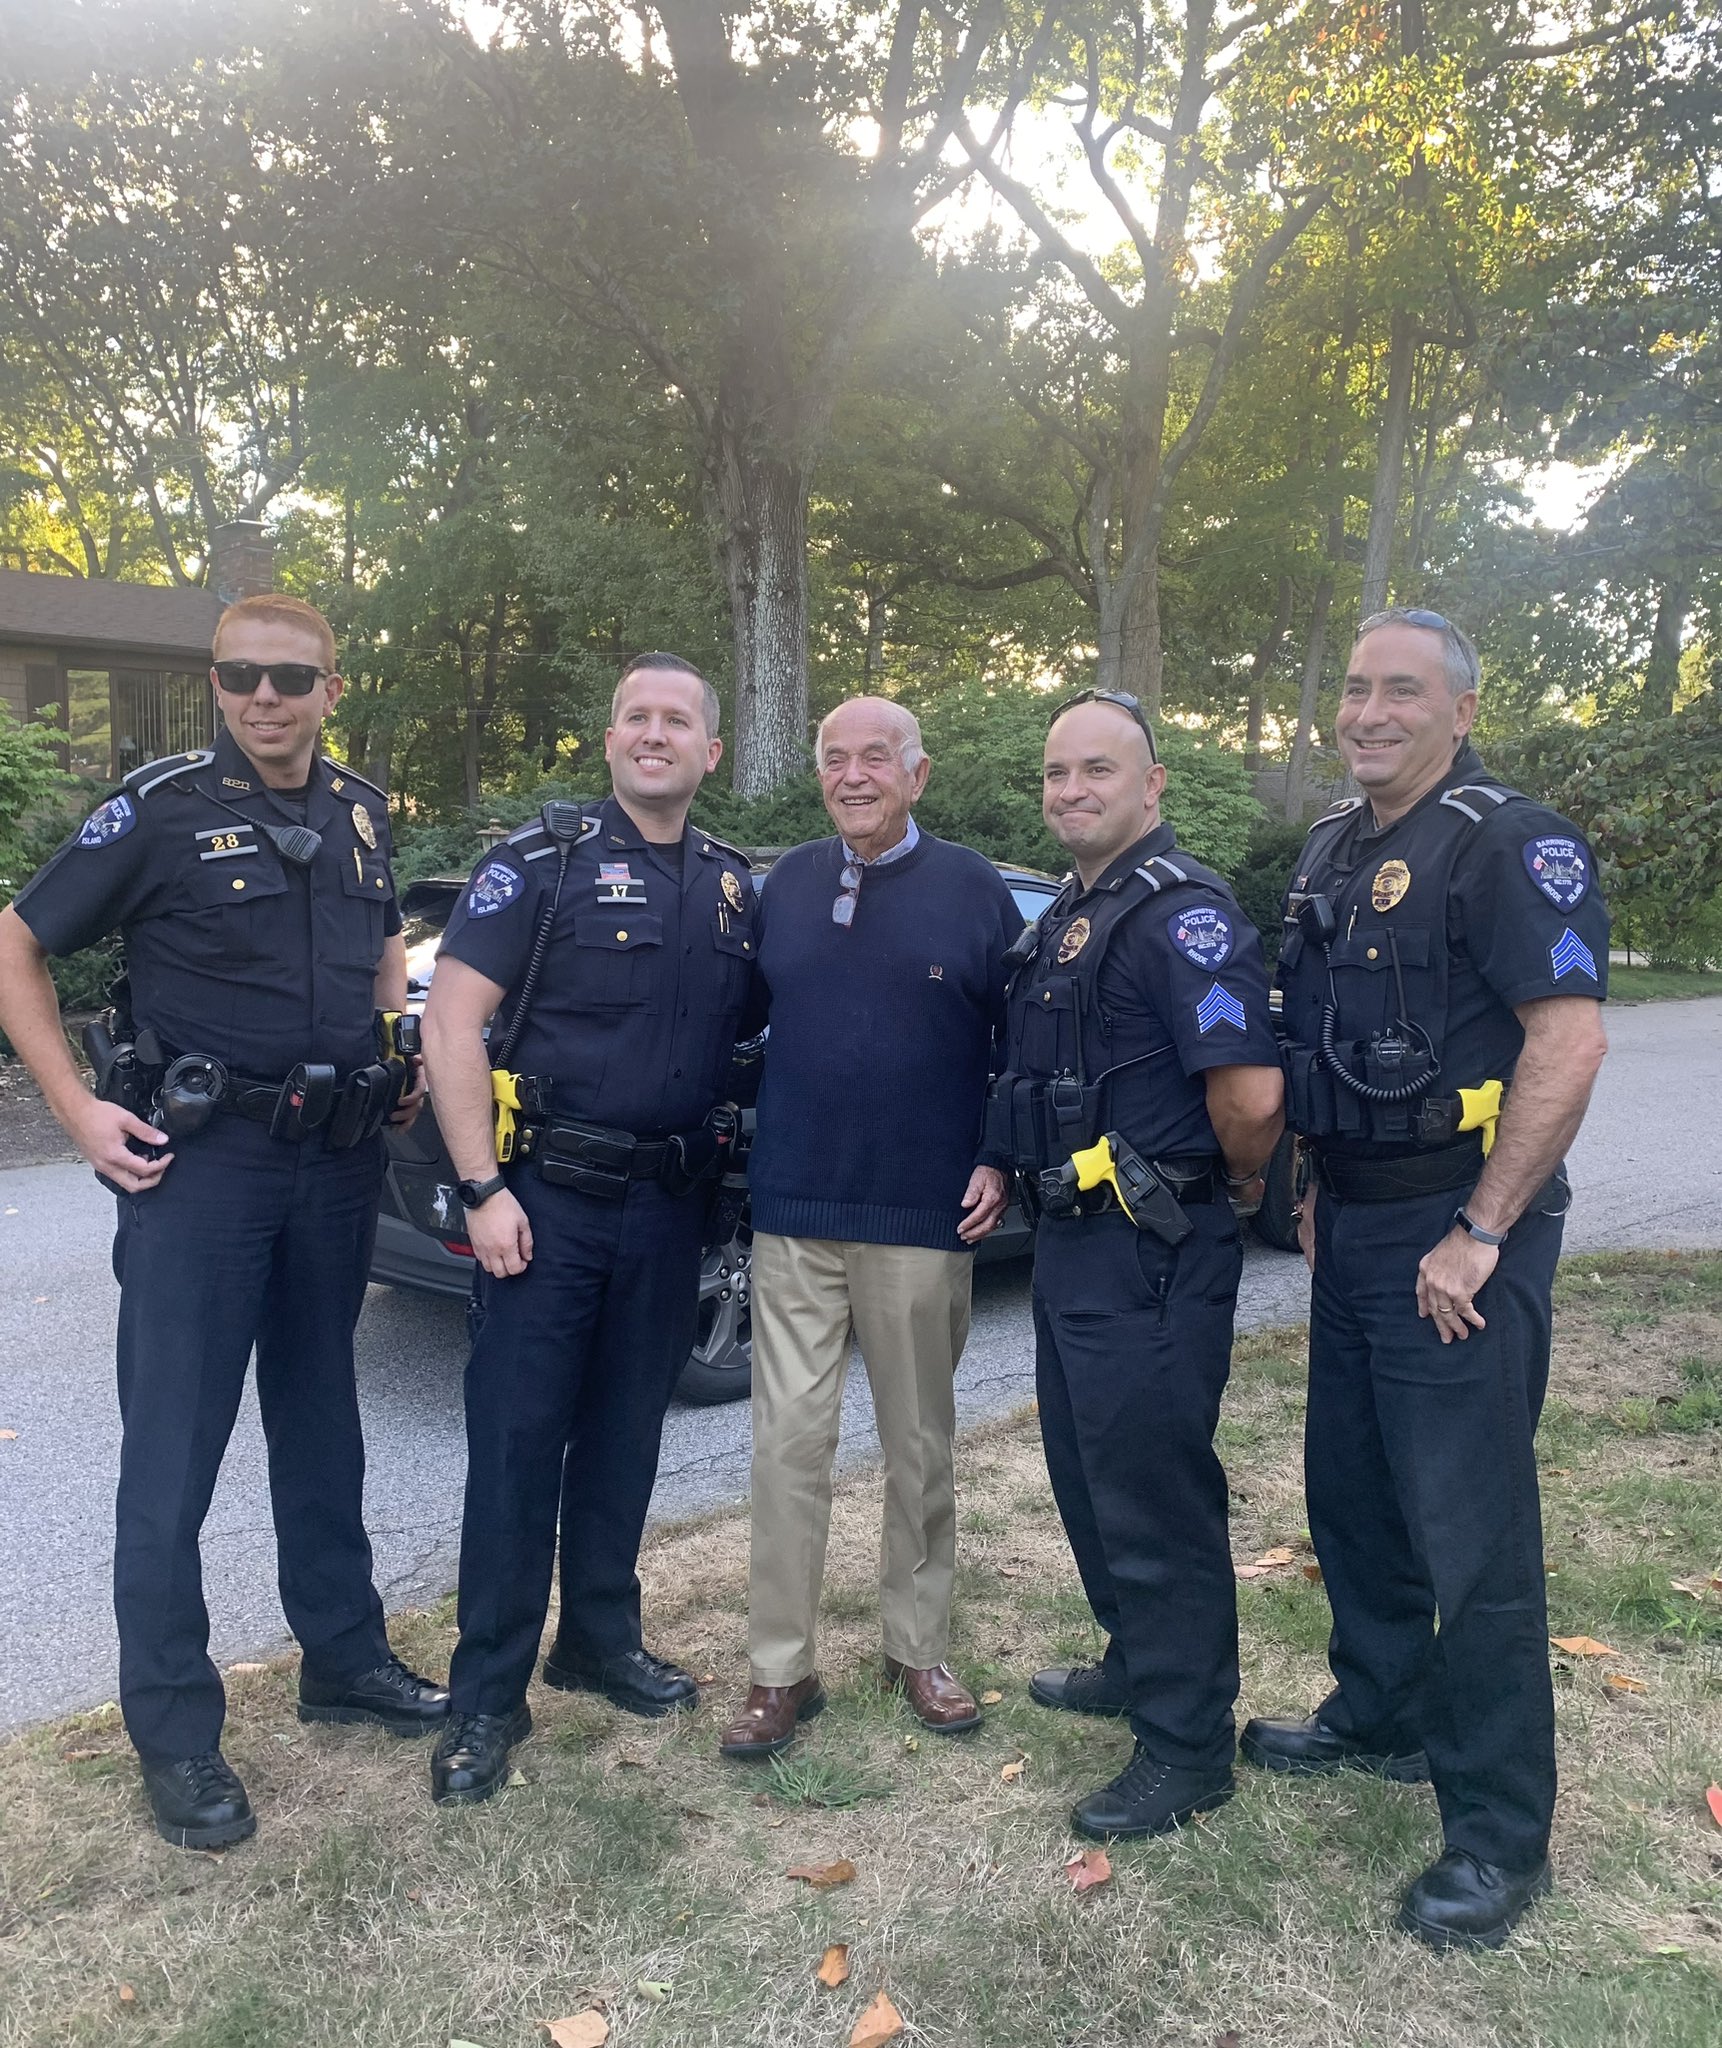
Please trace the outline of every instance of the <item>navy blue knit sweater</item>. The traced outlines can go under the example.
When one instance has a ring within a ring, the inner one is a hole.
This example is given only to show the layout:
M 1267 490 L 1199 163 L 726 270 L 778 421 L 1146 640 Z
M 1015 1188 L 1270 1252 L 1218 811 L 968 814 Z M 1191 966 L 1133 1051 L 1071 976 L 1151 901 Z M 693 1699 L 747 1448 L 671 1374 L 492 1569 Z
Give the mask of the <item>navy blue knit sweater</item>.
M 797 847 L 771 868 L 760 897 L 758 971 L 769 1029 L 749 1176 L 754 1229 L 789 1236 L 958 1250 L 962 1197 L 976 1162 L 993 1033 L 1002 1013 L 1005 954 L 1024 922 L 1002 877 L 982 855 L 924 833 L 908 855 L 865 870 L 851 926 L 832 922 L 844 854 L 836 838 Z

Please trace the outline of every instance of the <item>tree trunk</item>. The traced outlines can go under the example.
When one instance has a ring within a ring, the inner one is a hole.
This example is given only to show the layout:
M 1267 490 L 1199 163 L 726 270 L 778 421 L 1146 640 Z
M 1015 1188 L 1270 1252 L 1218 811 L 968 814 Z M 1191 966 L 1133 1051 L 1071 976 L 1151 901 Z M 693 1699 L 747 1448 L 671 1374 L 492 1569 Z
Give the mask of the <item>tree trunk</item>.
M 1298 720 L 1287 771 L 1284 811 L 1286 822 L 1302 823 L 1307 802 L 1307 770 L 1323 667 L 1329 615 L 1335 586 L 1331 573 L 1320 580 L 1314 593 L 1300 689 Z
M 1684 629 L 1691 606 L 1691 594 L 1688 587 L 1677 579 L 1663 582 L 1641 693 L 1641 712 L 1646 717 L 1672 716 L 1676 699 Z
M 1360 617 L 1368 617 L 1387 605 L 1392 550 L 1397 522 L 1410 413 L 1417 338 L 1415 320 L 1409 312 L 1396 310 L 1392 317 L 1387 391 L 1378 444 L 1378 464 L 1367 535 L 1360 600 Z
M 1119 671 L 1123 690 L 1137 697 L 1150 721 L 1159 715 L 1163 689 L 1163 653 L 1158 586 L 1158 548 L 1156 543 L 1151 544 L 1139 574 L 1134 578 L 1124 602 Z
M 1250 673 L 1246 720 L 1245 765 L 1253 775 L 1261 764 L 1261 746 L 1268 675 L 1290 628 L 1294 598 L 1293 580 L 1288 574 L 1279 576 L 1275 617 L 1269 631 L 1255 650 Z
M 730 600 L 735 653 L 734 789 L 744 798 L 765 794 L 806 765 L 808 702 L 807 480 L 798 465 L 752 446 L 733 426 L 721 434 L 712 485 L 720 559 Z

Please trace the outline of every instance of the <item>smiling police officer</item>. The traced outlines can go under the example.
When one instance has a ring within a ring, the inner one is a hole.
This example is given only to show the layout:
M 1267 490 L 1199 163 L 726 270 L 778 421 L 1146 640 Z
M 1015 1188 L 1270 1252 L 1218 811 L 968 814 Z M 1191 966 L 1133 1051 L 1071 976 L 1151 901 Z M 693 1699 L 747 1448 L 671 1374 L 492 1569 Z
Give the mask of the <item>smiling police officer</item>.
M 343 689 L 328 623 L 300 600 L 267 594 L 230 606 L 217 624 L 212 675 L 223 726 L 213 749 L 141 766 L 0 914 L 0 1019 L 74 1143 L 118 1196 L 118 1380 L 123 1429 L 116 1523 L 115 1605 L 120 1641 L 120 1702 L 160 1834 L 179 1847 L 215 1848 L 252 1834 L 256 1824 L 242 1784 L 220 1754 L 224 1691 L 209 1654 L 198 1540 L 255 1346 L 284 1612 L 301 1647 L 300 1718 L 379 1723 L 402 1735 L 422 1734 L 445 1717 L 448 1697 L 391 1657 L 361 1514 L 364 1461 L 351 1342 L 366 1283 L 383 1169 L 382 1123 L 415 1115 L 421 1088 L 380 1014 L 401 1011 L 407 981 L 382 791 L 315 751 L 321 724 Z M 96 1036 L 98 1094 L 89 1093 L 64 1041 L 45 956 L 76 951 L 117 929 L 127 972 L 115 1031 Z
M 1249 1761 L 1296 1775 L 1356 1768 L 1401 1781 L 1434 1780 L 1445 1852 L 1406 1892 L 1397 1924 L 1433 1947 L 1496 1946 L 1550 1881 L 1547 1847 L 1556 1787 L 1541 1525 L 1533 1440 L 1549 1368 L 1552 1284 L 1569 1196 L 1561 1161 L 1580 1125 L 1606 1046 L 1600 1017 L 1609 935 L 1590 850 L 1570 822 L 1498 783 L 1469 745 L 1480 675 L 1472 642 L 1437 612 L 1395 608 L 1365 619 L 1350 658 L 1335 729 L 1343 760 L 1363 791 L 1316 823 L 1297 865 L 1277 978 L 1286 1044 L 1289 1118 L 1316 1160 L 1300 1228 L 1313 1273 L 1306 1467 L 1310 1527 L 1333 1612 L 1333 1691 L 1308 1721 L 1252 1720 L 1241 1745 Z
M 462 1540 L 452 1719 L 432 1758 L 432 1797 L 441 1803 L 487 1799 L 505 1779 L 509 1750 L 531 1731 L 526 1694 L 547 1608 L 561 1511 L 561 1624 L 543 1676 L 554 1687 L 600 1692 L 626 1710 L 651 1717 L 696 1703 L 695 1680 L 642 1648 L 637 1552 L 656 1472 L 664 1411 L 695 1336 L 705 1203 L 699 1185 L 720 1171 L 727 1131 L 717 1107 L 752 974 L 754 894 L 744 857 L 686 824 L 693 795 L 721 757 L 716 692 L 682 659 L 655 653 L 630 662 L 616 685 L 604 747 L 614 794 L 599 805 L 554 804 L 479 864 L 447 927 L 423 1020 L 427 1063 L 475 1254 L 474 1343 L 465 1381 L 469 1466 Z
M 1043 812 L 1050 830 L 1072 852 L 1077 870 L 1028 936 L 1008 994 L 1008 1069 L 992 1088 L 986 1143 L 1016 1163 L 1039 1219 L 1033 1283 L 1038 1407 L 1052 1487 L 1106 1648 L 1099 1665 L 1039 1672 L 1030 1690 L 1043 1706 L 1128 1719 L 1137 1745 L 1123 1773 L 1076 1804 L 1072 1825 L 1097 1838 L 1164 1833 L 1231 1797 L 1239 1649 L 1225 1477 L 1212 1443 L 1229 1366 L 1242 1251 L 1230 1193 L 1245 1210 L 1261 1201 L 1260 1173 L 1281 1131 L 1282 1087 L 1259 942 L 1224 881 L 1180 849 L 1158 810 L 1167 775 L 1135 698 L 1087 690 L 1056 712 L 1044 748 Z

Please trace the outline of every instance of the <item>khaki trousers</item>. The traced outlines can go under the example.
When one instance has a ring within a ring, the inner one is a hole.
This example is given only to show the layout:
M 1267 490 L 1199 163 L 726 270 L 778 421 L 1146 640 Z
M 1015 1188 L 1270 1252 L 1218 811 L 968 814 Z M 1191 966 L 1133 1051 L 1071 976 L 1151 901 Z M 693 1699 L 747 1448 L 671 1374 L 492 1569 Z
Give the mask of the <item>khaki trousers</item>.
M 816 1619 L 823 1577 L 846 1365 L 852 1331 L 867 1369 L 884 1459 L 885 1490 L 880 1575 L 884 1654 L 916 1670 L 946 1662 L 955 1553 L 954 1374 L 969 1328 L 973 1254 L 921 1248 L 760 1235 L 754 1239 L 752 1410 L 753 1437 L 749 1647 L 752 1684 L 793 1685 L 814 1670 Z

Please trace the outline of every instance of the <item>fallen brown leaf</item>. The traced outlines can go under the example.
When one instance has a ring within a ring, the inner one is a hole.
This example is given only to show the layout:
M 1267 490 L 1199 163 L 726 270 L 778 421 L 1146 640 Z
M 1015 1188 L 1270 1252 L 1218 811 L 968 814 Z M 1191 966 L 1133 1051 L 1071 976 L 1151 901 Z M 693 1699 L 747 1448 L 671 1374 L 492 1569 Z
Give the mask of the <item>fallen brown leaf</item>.
M 1001 1766 L 1000 1776 L 1001 1782 L 1012 1783 L 1020 1781 L 1024 1775 L 1028 1760 L 1027 1755 L 1023 1755 Z
M 698 1681 L 701 1684 L 712 1684 L 716 1682 L 716 1674 L 712 1671 L 708 1671 L 701 1674 Z
M 1302 1568 L 1302 1575 L 1312 1583 L 1322 1583 L 1323 1574 L 1320 1565 L 1315 1563 L 1305 1563 Z
M 1591 1657 L 1613 1656 L 1620 1653 L 1604 1643 L 1586 1635 L 1576 1635 L 1564 1638 L 1549 1638 L 1554 1646 L 1572 1655 Z
M 848 1947 L 845 1943 L 827 1947 L 815 1975 L 818 1982 L 832 1989 L 840 1987 L 849 1978 Z
M 1106 1884 L 1111 1880 L 1112 1870 L 1109 1859 L 1104 1850 L 1090 1849 L 1081 1852 L 1067 1861 L 1064 1868 L 1073 1889 L 1079 1895 Z
M 999 1576 L 1006 1578 L 1015 1578 L 1022 1575 L 1022 1567 L 1015 1565 L 1002 1565 L 997 1568 Z
M 851 1860 L 844 1858 L 824 1866 L 800 1865 L 790 1867 L 785 1874 L 788 1879 L 805 1882 L 817 1889 L 826 1889 L 849 1883 L 857 1876 L 857 1867 Z
M 120 2003 L 128 2006 L 136 2004 L 138 1995 L 134 1987 L 128 1982 L 122 1982 L 118 1988 L 118 1998 Z
M 886 1992 L 881 1990 L 857 2021 L 850 2038 L 850 2048 L 879 2048 L 903 2034 L 905 2023 Z
M 607 2019 L 595 2010 L 589 2009 L 581 2013 L 540 2023 L 544 2037 L 556 2048 L 602 2048 L 609 2038 L 610 2028 Z
M 265 1673 L 268 1668 L 266 1663 L 259 1661 L 237 1662 L 228 1666 L 228 1675 L 233 1676 L 247 1676 Z
M 1612 1672 L 1605 1675 L 1604 1683 L 1615 1690 L 1641 1695 L 1649 1690 L 1642 1680 L 1624 1673 Z
M 979 1703 L 984 1706 L 990 1706 L 1000 1704 L 1004 1698 L 1001 1691 L 995 1689 L 984 1692 L 980 1695 Z
M 1288 1565 L 1295 1561 L 1295 1550 L 1290 1546 L 1275 1546 L 1265 1552 L 1254 1561 L 1258 1564 L 1271 1567 Z
M 1722 1829 L 1722 1786 L 1712 1784 L 1706 1791 L 1706 1802 L 1712 1818 L 1718 1827 Z
M 66 1750 L 61 1753 L 62 1761 L 69 1764 L 89 1762 L 110 1754 L 110 1752 L 98 1747 L 85 1747 Z
M 517 1789 L 526 1787 L 529 1781 L 522 1770 L 517 1767 L 511 1769 L 505 1783 L 505 1789 Z

